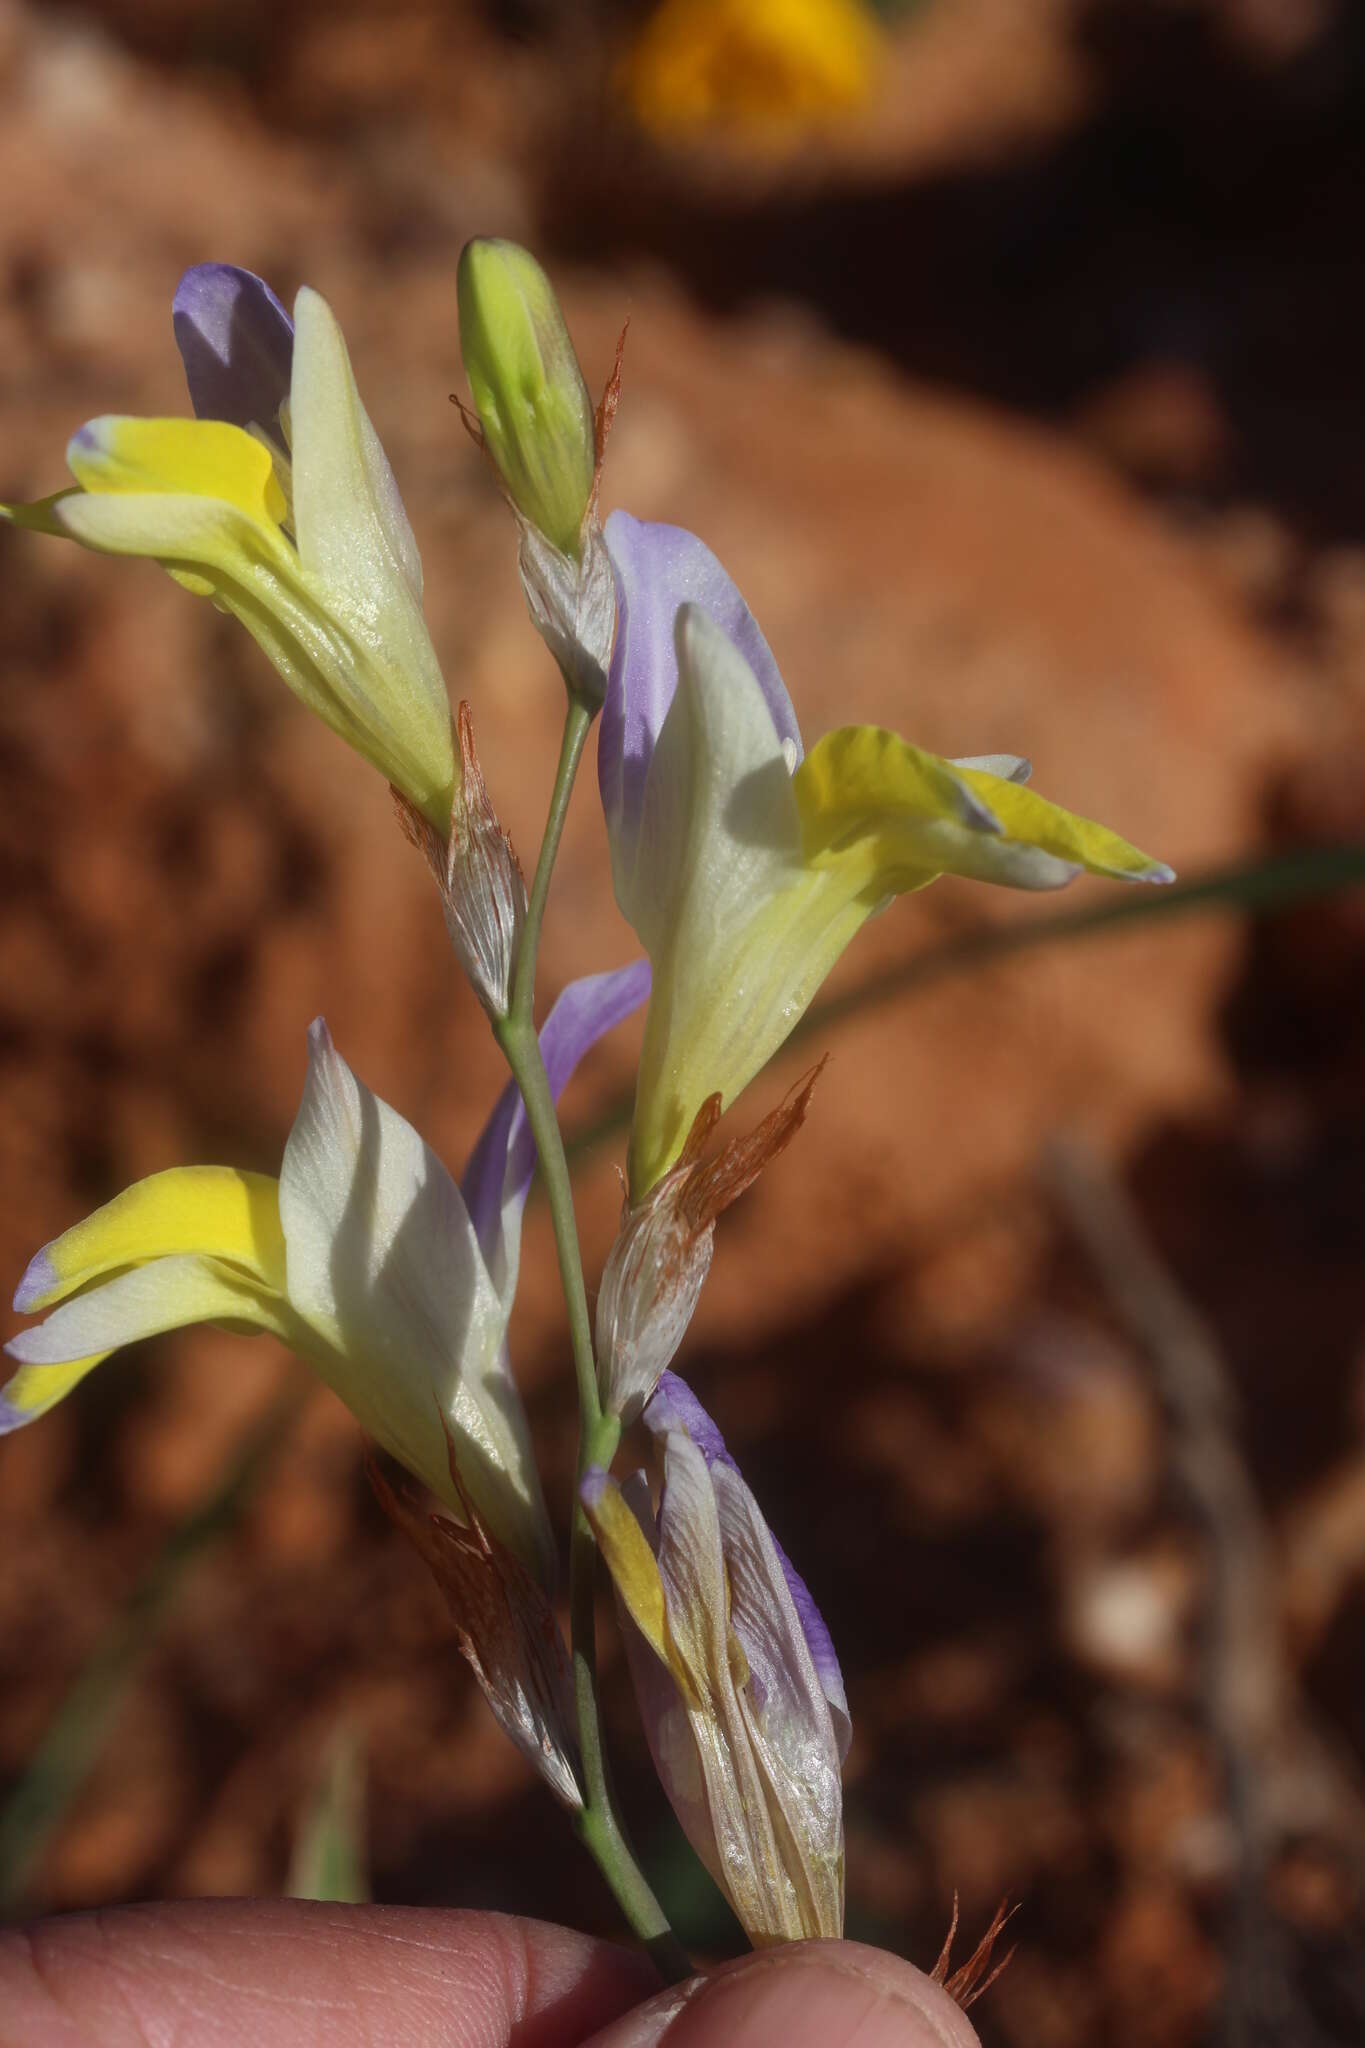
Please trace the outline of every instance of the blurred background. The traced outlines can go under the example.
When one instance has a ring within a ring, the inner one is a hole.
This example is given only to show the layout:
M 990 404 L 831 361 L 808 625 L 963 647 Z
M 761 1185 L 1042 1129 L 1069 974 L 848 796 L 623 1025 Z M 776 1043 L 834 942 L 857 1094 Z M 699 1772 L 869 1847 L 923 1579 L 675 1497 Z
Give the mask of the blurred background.
M 220 257 L 330 297 L 424 550 L 432 627 L 453 693 L 472 700 L 488 784 L 525 860 L 533 856 L 557 747 L 560 687 L 523 615 L 510 522 L 458 423 L 454 259 L 471 233 L 515 235 L 552 268 L 592 387 L 631 323 L 603 502 L 695 528 L 733 570 L 774 647 L 808 736 L 853 715 L 947 752 L 1025 751 L 1046 794 L 1103 819 L 1181 870 L 1177 891 L 1026 899 L 946 881 L 867 927 L 809 1032 L 755 1086 L 745 1110 L 766 1109 L 818 1051 L 832 1058 L 801 1138 L 723 1227 L 714 1271 L 681 1359 L 832 1621 L 857 1730 L 848 1787 L 849 1930 L 932 1964 L 959 1894 L 963 1960 L 1003 1895 L 1018 1901 L 1015 1960 L 975 2014 L 988 2048 L 1365 2038 L 1365 1282 L 1365 899 L 1365 540 L 1362 410 L 1365 17 L 1347 0 L 668 0 L 98 0 L 0 0 L 0 494 L 57 489 L 67 435 L 93 413 L 185 410 L 168 302 L 183 266 Z M 141 1347 L 0 1453 L 0 1889 L 9 1915 L 165 1894 L 279 1891 L 314 1818 L 329 1753 L 364 1783 L 363 1861 L 377 1899 L 501 1905 L 612 1932 L 611 1906 L 459 1665 L 435 1588 L 370 1498 L 350 1417 L 272 1344 L 205 1331 Z M 0 533 L 0 1275 L 133 1178 L 181 1161 L 277 1169 L 318 1011 L 362 1077 L 413 1120 L 458 1172 L 502 1077 L 379 780 L 299 709 L 240 631 L 158 572 Z M 653 1876 L 698 1953 L 725 1954 L 737 1936 L 652 1785 L 606 1617 L 609 1698 L 627 1807 Z M 557 1508 L 568 1500 L 575 1419 L 546 1217 L 533 1202 L 513 1342 Z M 590 775 L 576 797 L 543 951 L 543 987 L 627 959 Z M 590 1059 L 567 1099 L 590 1274 L 612 1238 L 635 1045 L 629 1028 Z

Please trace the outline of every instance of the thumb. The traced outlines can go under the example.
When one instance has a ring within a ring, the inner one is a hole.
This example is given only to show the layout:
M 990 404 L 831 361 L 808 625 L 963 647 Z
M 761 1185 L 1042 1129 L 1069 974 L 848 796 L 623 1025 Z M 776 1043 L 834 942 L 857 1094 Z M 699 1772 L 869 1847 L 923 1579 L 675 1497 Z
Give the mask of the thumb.
M 592 2038 L 588 2048 L 774 2048 L 833 2048 L 856 2039 L 859 2048 L 979 2048 L 978 2037 L 961 2010 L 940 1986 L 909 1964 L 882 1951 L 851 1942 L 813 1941 L 784 1945 L 743 1959 L 713 1975 L 662 1993 Z

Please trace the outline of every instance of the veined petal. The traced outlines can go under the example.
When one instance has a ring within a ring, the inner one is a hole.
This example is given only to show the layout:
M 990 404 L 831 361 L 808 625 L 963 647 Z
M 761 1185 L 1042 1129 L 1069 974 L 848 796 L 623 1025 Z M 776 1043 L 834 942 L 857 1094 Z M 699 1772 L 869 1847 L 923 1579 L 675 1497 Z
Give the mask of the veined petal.
M 281 439 L 279 415 L 289 395 L 293 348 L 293 325 L 281 301 L 262 279 L 243 268 L 221 263 L 201 263 L 184 272 L 173 299 L 173 332 L 183 362 L 193 410 L 199 419 L 230 422 L 242 428 L 257 427 L 273 439 Z
M 608 518 L 604 531 L 617 583 L 617 628 L 599 735 L 598 770 L 617 887 L 633 873 L 651 758 L 678 683 L 675 622 L 682 604 L 695 604 L 705 611 L 747 660 L 770 713 L 779 741 L 786 741 L 793 762 L 801 757 L 801 739 L 795 713 L 768 644 L 732 579 L 701 539 L 678 527 L 636 520 L 619 509 Z
M 827 1626 L 808 1586 L 765 1521 L 765 1529 L 803 1635 L 811 1663 L 829 1709 L 836 1739 L 838 1762 L 842 1764 L 851 1742 L 851 1720 L 841 1667 Z M 739 1478 L 739 1468 L 715 1422 L 685 1380 L 672 1371 L 664 1371 L 642 1417 L 653 1436 L 665 1439 L 671 1432 L 684 1432 L 697 1447 L 710 1469 L 720 1466 Z M 749 1635 L 747 1613 L 736 1603 L 731 1615 L 752 1667 L 763 1670 L 765 1657 L 757 1638 Z
M 508 1082 L 469 1159 L 460 1185 L 483 1256 L 501 1298 L 509 1309 L 516 1284 L 522 1212 L 534 1175 L 538 1155 L 516 1082 Z M 640 1007 L 650 992 L 650 967 L 645 959 L 626 966 L 576 980 L 562 990 L 540 1031 L 540 1045 L 553 1097 L 557 1100 L 583 1056 L 600 1038 Z
M 277 528 L 289 509 L 277 482 L 269 449 L 241 428 L 218 420 L 152 419 L 108 415 L 89 421 L 72 437 L 67 450 L 68 466 L 86 493 L 138 500 L 153 496 L 174 501 L 187 496 L 225 503 L 270 532 Z M 154 552 L 139 546 L 119 552 Z
M 315 590 L 335 628 L 358 653 L 359 687 L 336 673 L 327 677 L 347 713 L 370 738 L 362 749 L 443 833 L 448 829 L 455 776 L 449 700 L 421 609 L 421 561 L 386 458 L 357 391 L 344 341 L 326 300 L 304 287 L 295 302 L 295 340 L 290 403 L 294 526 L 304 581 Z
M 756 1943 L 842 1934 L 842 1813 L 834 1728 L 774 1545 L 755 1505 L 728 1457 L 713 1465 L 681 1428 L 664 1435 L 665 1476 L 657 1523 L 642 1474 L 624 1491 L 600 1472 L 588 1474 L 581 1496 L 615 1583 L 636 1694 L 660 1779 L 689 1838 Z
M 704 1789 L 704 1821 L 692 1843 L 729 1897 L 750 1939 L 760 1943 L 843 1931 L 810 1920 L 807 1888 L 780 1809 L 772 1798 L 760 1747 L 755 1744 L 751 1703 L 746 1699 L 752 1676 L 730 1618 L 730 1590 L 716 1492 L 702 1454 L 682 1432 L 665 1439 L 665 1475 L 658 1520 L 658 1566 L 674 1651 L 688 1672 L 696 1704 L 687 1706 L 688 1724 Z M 667 1790 L 681 1763 L 675 1731 L 663 1730 L 667 1746 L 655 1756 Z M 677 1808 L 685 1827 L 703 1811 L 687 1802 Z
M 279 1191 L 290 1302 L 323 1347 L 316 1363 L 371 1435 L 457 1512 L 462 1508 L 449 1471 L 446 1424 L 455 1438 L 464 1485 L 492 1530 L 533 1569 L 547 1575 L 553 1550 L 523 1409 L 504 1359 L 506 1312 L 485 1265 L 465 1204 L 446 1168 L 406 1121 L 355 1079 L 320 1020 L 311 1028 L 309 1073 L 300 1109 L 286 1147 Z
M 879 727 L 844 727 L 823 737 L 797 772 L 792 785 L 801 815 L 805 856 L 812 865 L 838 866 L 875 903 L 946 871 L 1031 889 L 1059 887 L 1083 870 L 1117 879 L 1168 882 L 1173 873 L 1106 828 L 1074 815 L 1013 781 L 978 766 L 942 761 Z
M 304 286 L 295 302 L 296 337 L 291 394 L 296 523 L 301 556 L 308 568 L 340 588 L 353 583 L 359 604 L 375 599 L 398 612 L 388 580 L 395 569 L 405 581 L 412 603 L 420 607 L 423 583 L 419 552 L 388 461 L 359 395 L 344 338 L 326 299 Z M 446 692 L 442 683 L 435 693 L 448 720 Z
M 112 1272 L 176 1254 L 199 1254 L 239 1266 L 263 1287 L 283 1295 L 285 1277 L 284 1242 L 279 1220 L 278 1183 L 271 1177 L 228 1168 L 196 1167 L 166 1170 L 137 1183 L 43 1248 L 32 1260 L 14 1297 L 14 1309 L 26 1314 L 39 1312 Z
M 649 951 L 654 972 L 630 1148 L 630 1197 L 637 1205 L 678 1156 L 699 1107 L 715 1091 L 727 1106 L 787 1035 L 839 953 L 872 907 L 853 902 L 843 879 L 812 872 L 803 863 L 800 818 L 781 741 L 762 690 L 739 651 L 703 612 L 689 605 L 677 617 L 680 681 L 651 762 L 634 872 L 617 880 L 618 899 Z
M 755 1500 L 732 1461 L 721 1460 L 710 1468 L 730 1597 L 730 1623 L 744 1651 L 749 1675 L 739 1694 L 753 1748 L 768 1789 L 770 1809 L 786 1869 L 800 1891 L 802 1932 L 836 1938 L 843 1932 L 843 1840 L 840 1756 L 833 1721 L 776 1545 Z
M 4 1348 L 22 1367 L 0 1394 L 0 1432 L 28 1423 L 63 1398 L 95 1366 L 120 1347 L 155 1334 L 205 1321 L 229 1322 L 236 1327 L 266 1329 L 291 1341 L 294 1326 L 285 1303 L 255 1275 L 209 1257 L 183 1254 L 159 1258 L 119 1273 L 57 1307 L 43 1322 L 17 1334 Z

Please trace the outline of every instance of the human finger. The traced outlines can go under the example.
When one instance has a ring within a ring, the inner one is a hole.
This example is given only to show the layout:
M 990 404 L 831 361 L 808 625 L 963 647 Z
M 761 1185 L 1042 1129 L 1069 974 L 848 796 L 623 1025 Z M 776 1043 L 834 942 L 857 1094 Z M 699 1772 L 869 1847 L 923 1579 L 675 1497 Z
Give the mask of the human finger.
M 226 1900 L 145 1905 L 51 1919 L 0 1935 L 0 2048 L 148 2048 L 171 2039 L 199 2048 L 370 2048 L 377 2039 L 396 2048 L 569 2048 L 649 1994 L 658 1979 L 644 1958 L 566 1929 L 495 1913 L 281 1901 Z
M 850 1942 L 812 1941 L 765 1950 L 704 1979 L 658 1994 L 593 2037 L 587 2048 L 774 2048 L 836 2048 L 855 2039 L 859 2048 L 979 2048 L 978 2037 L 960 2008 L 937 1983 L 909 1964 L 885 1952 Z

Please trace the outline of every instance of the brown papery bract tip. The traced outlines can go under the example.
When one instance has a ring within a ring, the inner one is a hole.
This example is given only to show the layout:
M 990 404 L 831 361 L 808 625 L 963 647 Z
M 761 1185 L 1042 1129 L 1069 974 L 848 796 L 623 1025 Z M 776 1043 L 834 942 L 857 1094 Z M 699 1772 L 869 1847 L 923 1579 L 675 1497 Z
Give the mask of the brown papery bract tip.
M 731 1140 L 711 1163 L 696 1168 L 681 1197 L 679 1208 L 695 1231 L 704 1230 L 752 1184 L 762 1171 L 787 1147 L 803 1123 L 815 1087 L 829 1055 L 792 1087 L 781 1103 L 747 1137 Z M 684 1154 L 693 1149 L 694 1139 L 703 1117 L 710 1113 L 707 1135 L 719 1114 L 720 1096 L 708 1097 L 695 1122 Z
M 399 826 L 408 842 L 422 854 L 439 884 L 444 888 L 447 868 L 447 843 L 428 819 L 403 792 L 391 783 L 390 794 Z
M 595 466 L 591 503 L 596 504 L 607 443 L 621 397 L 624 352 L 630 322 L 627 317 L 618 338 L 613 366 L 596 411 L 594 424 Z
M 989 1926 L 966 1963 L 949 1975 L 951 1952 L 959 1921 L 959 1901 L 955 1890 L 951 1922 L 937 1961 L 930 1975 L 964 2011 L 970 2009 L 1000 1977 L 1015 1954 L 1014 1945 L 992 1966 L 992 1956 L 999 1937 L 1018 1909 L 1018 1902 L 1011 1907 L 1005 1899 L 1000 1902 Z

